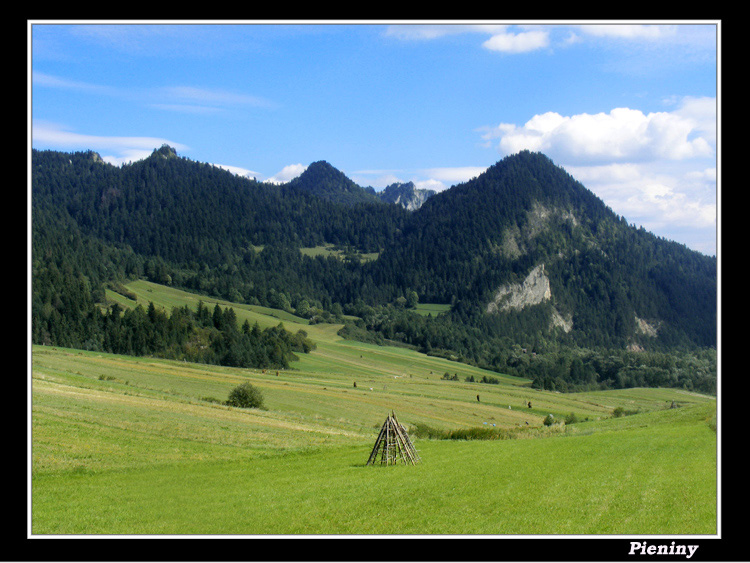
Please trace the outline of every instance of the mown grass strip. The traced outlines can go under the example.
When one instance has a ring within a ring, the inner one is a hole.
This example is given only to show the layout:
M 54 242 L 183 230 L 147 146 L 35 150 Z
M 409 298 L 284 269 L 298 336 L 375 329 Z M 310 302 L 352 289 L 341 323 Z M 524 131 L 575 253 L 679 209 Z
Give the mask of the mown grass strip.
M 93 474 L 57 473 L 35 478 L 34 533 L 45 534 L 357 534 L 712 534 L 716 532 L 716 435 L 706 422 L 706 412 L 682 413 L 683 421 L 674 425 L 668 416 L 607 429 L 588 435 L 525 440 L 487 441 L 415 441 L 423 461 L 419 466 L 366 467 L 369 444 L 253 459 L 183 463 L 142 470 L 114 471 Z

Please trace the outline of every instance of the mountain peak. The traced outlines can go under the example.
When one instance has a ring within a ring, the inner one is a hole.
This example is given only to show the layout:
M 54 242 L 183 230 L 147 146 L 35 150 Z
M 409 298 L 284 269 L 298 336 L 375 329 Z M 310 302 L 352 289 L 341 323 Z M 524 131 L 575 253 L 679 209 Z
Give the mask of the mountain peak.
M 526 212 L 532 211 L 538 205 L 547 206 L 551 205 L 563 210 L 585 209 L 592 219 L 612 218 L 616 216 L 604 202 L 570 175 L 567 171 L 542 153 L 525 150 L 505 157 L 488 168 L 478 176 L 449 190 L 456 201 L 446 205 L 454 205 L 464 201 L 482 201 L 481 205 L 495 208 L 502 214 L 510 207 L 521 208 Z
M 354 205 L 360 203 L 380 203 L 379 198 L 354 182 L 342 172 L 324 160 L 312 162 L 303 173 L 289 182 L 289 185 L 295 188 L 312 194 L 332 202 L 348 205 Z
M 153 158 L 159 157 L 167 159 L 172 158 L 177 158 L 177 153 L 175 149 L 167 144 L 163 144 L 159 149 L 155 149 L 150 156 Z
M 412 181 L 404 183 L 394 183 L 387 186 L 379 195 L 380 199 L 386 202 L 400 205 L 410 211 L 418 209 L 425 201 L 436 193 L 434 190 L 418 189 Z
M 332 171 L 340 172 L 333 166 L 325 160 L 319 160 L 311 163 L 307 168 L 315 170 L 316 168 L 323 169 L 334 170 Z

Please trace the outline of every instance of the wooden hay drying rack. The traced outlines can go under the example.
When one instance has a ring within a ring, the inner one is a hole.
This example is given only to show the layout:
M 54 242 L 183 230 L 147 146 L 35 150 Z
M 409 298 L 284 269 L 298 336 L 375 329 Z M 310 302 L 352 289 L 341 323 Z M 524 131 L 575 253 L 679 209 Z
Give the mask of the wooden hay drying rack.
M 421 460 L 405 429 L 398 421 L 393 410 L 385 421 L 381 429 L 375 444 L 366 465 L 374 465 L 379 462 L 382 465 L 395 465 L 401 462 L 408 465 L 418 464 Z

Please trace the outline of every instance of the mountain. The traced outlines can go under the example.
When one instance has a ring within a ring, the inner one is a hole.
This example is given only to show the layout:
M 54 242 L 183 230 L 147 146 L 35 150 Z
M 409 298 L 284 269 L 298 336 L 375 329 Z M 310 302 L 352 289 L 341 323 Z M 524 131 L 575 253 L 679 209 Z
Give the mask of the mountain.
M 405 183 L 395 183 L 391 184 L 378 194 L 381 200 L 386 202 L 400 205 L 409 211 L 413 211 L 420 208 L 425 201 L 437 193 L 435 190 L 417 189 L 412 181 Z
M 380 203 L 380 199 L 374 194 L 374 190 L 367 190 L 358 185 L 341 172 L 325 161 L 317 161 L 310 164 L 302 174 L 289 182 L 290 187 L 306 192 L 329 201 L 346 205 L 356 205 L 362 203 Z
M 656 340 L 673 345 L 692 343 L 710 347 L 716 343 L 717 285 L 717 260 L 633 227 L 545 155 L 525 151 L 499 161 L 476 178 L 431 197 L 411 218 L 397 246 L 384 251 L 375 267 L 389 273 L 378 279 L 417 291 L 420 299 L 428 302 L 461 303 L 463 311 L 492 332 L 514 338 L 522 334 L 553 334 L 581 344 L 638 347 Z
M 396 340 L 426 350 L 452 350 L 459 357 L 502 371 L 520 370 L 517 357 L 508 355 L 512 345 L 544 351 L 561 346 L 627 350 L 684 350 L 717 346 L 717 260 L 632 226 L 546 156 L 526 151 L 504 158 L 473 179 L 431 196 L 415 211 L 388 204 L 324 161 L 314 162 L 296 180 L 277 186 L 238 177 L 218 168 L 179 157 L 168 147 L 162 147 L 145 160 L 120 167 L 108 165 L 94 152 L 32 151 L 32 319 L 34 339 L 49 342 L 53 333 L 67 345 L 98 346 L 86 324 L 91 303 L 104 301 L 104 287 L 139 277 L 234 301 L 278 307 L 311 317 L 343 319 L 342 311 L 361 320 L 347 327 L 360 338 Z M 450 304 L 450 310 L 434 320 L 411 314 L 405 308 L 416 302 Z M 337 254 L 305 253 L 300 249 L 335 245 Z
M 372 187 L 361 187 L 343 173 L 325 161 L 317 161 L 310 164 L 301 175 L 287 183 L 290 188 L 304 192 L 334 203 L 350 206 L 385 202 L 399 205 L 405 209 L 411 211 L 418 209 L 427 199 L 437 192 L 431 190 L 417 189 L 413 182 L 391 184 L 378 194 Z

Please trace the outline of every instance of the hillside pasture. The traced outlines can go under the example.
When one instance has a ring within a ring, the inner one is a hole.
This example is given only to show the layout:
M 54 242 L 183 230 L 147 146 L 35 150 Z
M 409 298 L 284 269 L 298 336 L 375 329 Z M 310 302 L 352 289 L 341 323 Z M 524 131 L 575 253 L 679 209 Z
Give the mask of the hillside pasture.
M 413 311 L 423 316 L 429 316 L 435 317 L 450 310 L 450 304 L 436 303 L 418 303 Z
M 566 394 L 531 389 L 527 381 L 401 348 L 347 341 L 336 335 L 340 325 L 308 325 L 304 319 L 247 305 L 218 302 L 235 309 L 239 322 L 306 330 L 317 347 L 286 370 L 241 369 L 41 346 L 32 349 L 32 533 L 36 535 L 97 534 L 173 534 L 218 535 L 309 534 L 716 534 L 716 406 L 714 398 L 672 389 L 642 389 Z M 392 410 L 412 432 L 420 425 L 441 430 L 484 428 L 505 429 L 507 440 L 444 440 L 413 438 L 423 463 L 412 467 L 365 467 L 381 424 Z M 160 307 L 196 306 L 201 297 L 141 281 L 126 286 L 145 307 L 150 300 Z M 223 405 L 233 387 L 247 380 L 263 392 L 266 409 L 240 409 Z M 549 413 L 559 422 L 574 412 L 580 423 L 542 425 Z M 498 384 L 466 383 L 468 375 L 496 377 Z M 616 418 L 611 415 L 618 406 L 630 415 Z M 456 381 L 442 379 L 445 373 L 459 375 Z M 202 297 L 208 307 L 217 302 Z
M 326 244 L 313 247 L 303 247 L 299 249 L 302 255 L 314 258 L 320 256 L 325 258 L 330 257 L 334 257 L 338 259 L 343 259 L 347 257 L 347 251 L 332 244 Z M 377 260 L 379 256 L 379 253 L 365 253 L 352 250 L 350 255 L 356 259 L 366 262 Z

